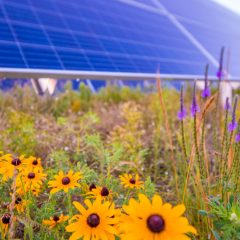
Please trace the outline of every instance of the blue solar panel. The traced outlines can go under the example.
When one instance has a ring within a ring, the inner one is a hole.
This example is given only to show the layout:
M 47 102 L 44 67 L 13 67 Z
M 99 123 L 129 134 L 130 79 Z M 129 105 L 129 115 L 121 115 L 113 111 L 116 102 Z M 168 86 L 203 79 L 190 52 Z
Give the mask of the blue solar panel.
M 115 0 L 67 0 L 20 0 L 0 0 L 0 67 L 55 69 L 104 71 L 136 72 L 155 73 L 159 65 L 162 73 L 179 74 L 199 74 L 203 73 L 203 67 L 208 60 L 174 24 L 167 18 L 151 0 L 129 0 L 130 4 Z M 179 16 L 179 21 L 185 24 L 187 29 L 193 33 L 205 44 L 207 38 L 205 34 L 211 34 L 213 39 L 218 35 L 199 28 L 199 33 L 196 26 Z M 169 5 L 182 5 L 177 1 L 162 0 L 163 4 L 177 15 L 183 15 L 187 18 L 195 18 L 198 22 L 202 17 L 201 13 L 191 11 L 177 12 L 177 6 L 170 9 Z M 223 36 L 214 42 L 210 39 L 213 57 L 218 56 L 219 50 L 227 38 Z M 201 5 L 201 0 L 193 0 Z M 136 6 L 135 2 L 140 3 L 141 7 Z
M 14 40 L 13 35 L 7 23 L 5 22 L 0 22 L 0 28 L 1 36 L 1 40 L 8 41 L 9 41 L 13 42 Z
M 26 43 L 40 45 L 45 45 L 49 46 L 50 43 L 49 42 L 44 32 L 41 28 L 34 26 L 35 27 L 23 26 L 20 24 L 12 24 L 12 27 L 15 35 L 18 42 L 22 43 Z
M 6 4 L 5 3 L 4 8 L 9 19 L 11 19 L 13 21 L 19 21 L 26 22 L 34 24 L 38 24 L 38 22 L 36 16 L 34 14 L 33 10 L 30 8 L 29 7 L 25 8 L 20 7 L 8 4 Z
M 212 1 L 208 1 L 192 0 L 191 1 L 185 0 L 178 1 L 170 0 L 161 0 L 161 2 L 170 12 L 174 14 L 177 18 L 193 35 L 217 60 L 219 57 L 220 46 L 224 46 L 230 50 L 230 64 L 229 68 L 231 75 L 239 76 L 240 74 L 239 62 L 240 50 L 239 37 L 240 39 L 240 15 L 235 14 Z M 190 7 L 186 8 L 186 3 Z
M 26 46 L 25 45 L 21 47 L 28 64 L 29 68 L 33 68 L 48 69 L 46 68 L 55 69 L 61 69 L 62 67 L 59 61 L 56 56 L 55 52 L 50 48 L 42 48 Z
M 58 54 L 64 65 L 65 70 L 66 69 L 70 69 L 71 70 L 83 68 L 86 70 L 91 70 L 92 68 L 92 67 L 84 54 L 80 52 L 71 52 L 63 50 L 59 50 L 58 53 Z
M 19 50 L 17 46 L 9 44 L 2 43 L 1 45 L 0 43 L 0 67 L 10 67 L 10 68 L 14 67 L 21 68 L 25 68 L 26 66 L 26 65 Z

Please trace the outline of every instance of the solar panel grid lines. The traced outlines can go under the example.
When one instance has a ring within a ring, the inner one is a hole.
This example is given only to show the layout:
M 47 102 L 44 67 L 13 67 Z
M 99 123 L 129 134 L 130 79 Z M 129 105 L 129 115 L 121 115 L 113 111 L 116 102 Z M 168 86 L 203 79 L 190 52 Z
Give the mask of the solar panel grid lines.
M 219 48 L 224 45 L 226 49 L 230 49 L 231 53 L 230 66 L 231 74 L 235 76 L 240 76 L 240 69 L 238 65 L 239 61 L 240 51 L 239 44 L 240 30 L 239 26 L 240 20 L 240 16 L 211 1 L 205 1 L 193 0 L 192 3 L 196 7 L 191 10 L 193 11 L 186 11 L 183 6 L 189 1 L 183 0 L 181 4 L 171 4 L 171 1 L 165 0 L 161 0 L 164 4 L 194 36 L 205 46 L 214 57 L 218 59 L 219 55 Z M 207 14 L 210 12 L 212 14 Z
M 10 65 L 11 67 L 18 66 L 20 62 L 21 67 L 28 67 L 28 65 L 25 57 L 21 49 L 20 45 L 17 40 L 16 36 L 10 22 L 10 19 L 8 18 L 8 14 L 7 14 L 5 9 L 3 5 L 2 9 L 2 12 L 6 22 L 13 37 L 13 39 L 16 44 L 16 48 L 8 48 L 9 52 L 6 53 L 7 57 L 6 61 L 7 60 L 11 59 L 11 61 L 7 63 L 4 63 L 8 66 Z M 14 62 L 16 57 L 21 57 L 16 60 L 16 64 L 13 64 L 13 60 Z M 2 53 L 2 49 L 1 47 L 1 51 Z M 3 59 L 4 61 L 5 62 L 5 59 Z M 21 61 L 22 59 L 22 63 Z M 25 66 L 22 66 L 23 65 Z
M 194 35 L 190 34 L 192 33 L 186 29 L 184 25 L 179 22 L 176 17 L 172 14 L 165 8 L 163 4 L 162 4 L 157 0 L 152 0 L 159 8 L 164 10 L 170 21 L 186 36 L 191 42 L 195 47 L 197 47 L 200 52 L 204 55 L 205 55 L 208 60 L 213 66 L 218 67 L 218 61 L 197 39 Z
M 218 57 L 219 53 L 219 49 L 218 47 L 219 45 L 226 46 L 226 49 L 229 49 L 231 52 L 231 57 L 230 62 L 232 63 L 230 67 L 231 73 L 235 75 L 239 75 L 240 73 L 238 64 L 239 60 L 240 52 L 240 48 L 236 40 L 240 38 L 233 35 L 232 35 L 230 40 L 229 37 L 224 34 L 219 35 L 216 31 L 211 31 L 210 33 L 204 29 L 200 29 L 203 34 L 194 33 L 198 38 L 205 46 L 207 45 L 211 51 L 212 54 L 216 57 Z M 186 25 L 190 31 L 195 32 L 199 29 L 194 26 L 189 25 L 189 27 L 186 23 Z M 207 42 L 206 38 L 210 39 Z
M 6 22 L 0 22 L 0 26 L 1 38 L 3 40 L 10 41 L 14 41 L 14 37 L 11 31 L 11 30 Z
M 175 58 L 173 59 L 169 58 L 169 59 L 165 57 L 161 58 L 153 56 L 146 56 L 142 55 L 140 56 L 136 54 L 132 54 L 131 56 L 133 57 L 137 57 L 141 59 L 149 59 L 147 58 L 154 60 L 154 59 L 156 60 L 158 59 L 163 60 L 170 61 L 170 60 L 174 62 L 178 62 L 180 61 Z M 48 46 L 40 45 L 25 43 L 21 43 L 23 47 L 24 46 L 29 46 L 33 48 L 45 49 L 49 49 L 49 47 Z M 80 49 L 72 49 L 64 47 L 59 47 L 56 49 L 70 51 L 70 52 L 74 52 L 76 51 L 81 53 L 84 52 Z M 193 52 L 180 52 L 180 54 L 184 60 L 184 61 L 181 62 L 185 62 L 192 63 L 192 61 L 186 60 L 183 55 L 189 53 L 189 54 L 193 53 L 194 54 Z M 92 53 L 96 53 L 101 54 L 101 51 L 95 51 L 89 50 L 86 52 L 90 54 Z M 117 56 L 125 56 L 125 54 L 117 53 L 113 53 L 110 55 Z M 1 42 L 3 42 L 4 41 L 0 41 Z
M 22 58 L 21 54 L 17 46 L 16 45 L 12 45 L 2 44 L 2 46 L 0 49 L 0 67 L 10 67 L 26 68 L 26 65 Z
M 87 56 L 83 51 L 80 55 L 74 56 L 71 55 L 67 58 L 66 59 L 67 54 L 63 54 L 61 57 L 63 60 L 65 68 L 68 69 L 80 68 L 82 67 L 85 69 L 90 69 L 94 70 L 93 66 Z M 68 32 L 72 38 L 73 40 L 73 42 L 71 46 L 75 46 L 74 45 L 79 49 L 81 49 L 81 46 L 73 32 L 69 27 L 69 26 L 61 12 L 58 12 L 60 17 L 65 25 Z M 59 10 L 57 5 L 55 9 Z M 60 52 L 59 53 L 60 55 Z
M 122 2 L 120 3 L 125 3 L 132 6 L 137 7 L 141 9 L 146 10 L 150 12 L 159 14 L 163 14 L 163 12 L 162 12 L 158 9 L 156 9 L 155 4 L 153 4 L 148 0 L 144 1 L 146 0 L 141 1 L 143 0 L 116 0 L 117 1 Z
M 58 31 L 61 32 L 59 31 L 64 32 L 62 29 L 57 29 L 49 27 L 47 27 L 47 29 L 51 29 L 57 31 Z M 21 24 L 26 26 L 27 28 L 27 25 L 21 22 Z M 105 36 L 100 36 L 103 37 Z M 14 22 L 14 21 L 13 20 L 13 22 Z M 30 25 L 30 24 L 29 23 L 29 25 Z M 33 26 L 34 26 L 34 25 L 33 24 Z M 76 33 L 77 33 L 77 32 L 76 31 Z M 171 36 L 170 37 L 171 39 Z
M 136 2 L 136 0 L 114 0 L 110 1 L 104 0 L 80 0 L 82 1 L 70 0 L 47 0 L 40 1 L 32 0 L 26 0 L 22 1 L 12 0 L 0 0 L 0 30 L 2 29 L 4 34 L 0 38 L 0 49 L 7 45 L 11 51 L 17 50 L 13 46 L 19 45 L 28 62 L 28 68 L 41 68 L 79 70 L 126 72 L 155 72 L 158 65 L 161 65 L 161 71 L 168 73 L 184 73 L 197 74 L 202 73 L 202 66 L 207 60 L 175 26 L 163 14 L 162 10 L 155 7 L 151 0 L 143 0 Z M 11 25 L 16 35 L 14 39 L 8 28 L 5 17 L 1 17 L 1 5 L 7 7 L 10 20 Z M 21 17 L 21 13 L 26 13 L 29 12 L 29 16 L 25 17 Z M 0 62 L 0 66 L 4 66 L 2 62 L 4 59 Z M 18 62 L 15 67 L 20 67 Z
M 147 45 L 150 46 L 152 45 L 145 43 L 146 47 Z M 132 43 L 135 44 L 135 42 Z M 161 47 L 160 45 L 159 47 Z M 190 50 L 189 52 L 191 52 Z M 166 49 L 167 49 L 167 48 L 166 47 Z M 176 47 L 176 49 L 177 49 L 177 48 Z M 186 52 L 187 52 L 187 51 L 186 50 Z
M 50 38 L 42 23 L 42 20 L 40 20 L 45 18 L 40 18 L 36 12 L 35 13 L 34 9 L 30 3 L 30 7 L 39 23 L 39 25 L 46 37 L 46 38 L 50 45 L 50 47 L 54 54 L 62 69 L 63 68 L 64 70 L 64 65 L 59 56 L 57 51 L 56 50 L 54 43 L 51 37 Z

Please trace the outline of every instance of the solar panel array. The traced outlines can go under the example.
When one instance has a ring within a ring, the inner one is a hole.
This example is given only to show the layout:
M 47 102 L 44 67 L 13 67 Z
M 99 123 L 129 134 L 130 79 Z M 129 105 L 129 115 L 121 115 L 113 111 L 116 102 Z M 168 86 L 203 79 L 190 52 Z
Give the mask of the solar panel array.
M 0 67 L 21 68 L 54 69 L 99 71 L 155 73 L 159 65 L 162 73 L 177 74 L 202 74 L 204 66 L 208 60 L 176 26 L 163 14 L 152 0 L 130 0 L 126 1 L 110 0 L 35 0 L 0 0 Z M 180 20 L 205 44 L 209 36 L 213 37 L 205 45 L 214 48 L 214 56 L 218 54 L 220 48 L 227 37 L 223 36 L 214 45 L 215 33 L 205 29 L 195 30 L 195 25 L 180 17 Z M 163 0 L 163 4 L 178 6 L 180 1 Z M 195 22 L 202 20 L 200 12 L 198 16 L 189 16 L 185 18 L 199 17 Z M 188 6 L 190 1 L 184 0 Z M 193 0 L 200 4 L 201 0 Z M 175 6 L 174 11 L 179 8 Z M 183 15 L 187 15 L 186 10 Z M 176 12 L 177 15 L 182 13 Z

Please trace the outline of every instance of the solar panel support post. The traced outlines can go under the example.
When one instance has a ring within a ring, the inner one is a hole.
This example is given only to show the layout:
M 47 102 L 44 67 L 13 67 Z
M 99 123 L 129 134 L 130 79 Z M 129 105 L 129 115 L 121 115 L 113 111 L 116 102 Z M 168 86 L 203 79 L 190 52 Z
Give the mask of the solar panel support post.
M 92 93 L 96 93 L 96 91 L 93 85 L 94 84 L 92 84 L 90 79 L 87 79 L 86 81 L 89 88 L 92 92 Z
M 118 84 L 121 88 L 124 87 L 124 84 L 122 80 L 118 80 Z
M 39 79 L 31 79 L 31 81 L 34 91 L 39 95 L 44 95 L 44 91 L 43 91 L 41 86 L 38 80 Z

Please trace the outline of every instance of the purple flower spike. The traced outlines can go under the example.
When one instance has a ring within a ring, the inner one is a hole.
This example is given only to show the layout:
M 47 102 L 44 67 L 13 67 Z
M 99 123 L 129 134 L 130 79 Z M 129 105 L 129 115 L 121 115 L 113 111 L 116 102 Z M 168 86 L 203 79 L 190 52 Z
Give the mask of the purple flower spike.
M 228 130 L 229 132 L 233 132 L 237 127 L 238 126 L 236 121 L 231 121 L 228 126 Z
M 179 111 L 178 114 L 178 118 L 179 120 L 183 120 L 186 116 L 186 111 L 184 108 L 183 111 Z
M 236 136 L 236 140 L 235 138 L 237 144 L 238 143 L 240 142 L 240 131 L 239 131 Z
M 197 112 L 200 112 L 200 110 L 198 106 L 199 105 L 196 105 L 192 104 L 191 109 L 191 114 L 193 118 L 195 116 Z
M 186 109 L 184 108 L 183 99 L 183 87 L 181 87 L 180 103 L 180 109 L 178 113 L 178 118 L 179 120 L 183 120 L 186 116 Z
M 229 97 L 226 98 L 226 102 L 224 108 L 224 109 L 229 111 L 231 108 L 231 106 L 229 102 Z
M 200 111 L 200 110 L 197 104 L 196 97 L 196 80 L 194 83 L 193 94 L 193 96 L 191 108 L 191 114 L 193 118 L 196 114 L 196 113 Z
M 224 51 L 224 47 L 222 47 L 221 50 L 219 63 L 219 67 L 216 76 L 217 74 L 218 79 L 221 80 L 222 80 L 223 76 L 224 78 L 223 63 Z
M 211 95 L 210 90 L 208 87 L 208 70 L 209 66 L 207 63 L 205 70 L 205 83 L 204 90 L 203 90 L 201 95 L 203 99 L 205 99 L 209 97 Z
M 208 87 L 206 88 L 202 91 L 201 97 L 202 95 L 202 98 L 206 99 L 207 98 L 211 95 L 210 90 Z
M 224 71 L 219 69 L 216 74 L 216 75 L 219 80 L 223 79 L 224 75 Z
M 228 130 L 229 132 L 233 132 L 237 127 L 238 125 L 236 121 L 236 111 L 238 99 L 237 95 L 235 98 L 234 105 L 232 113 L 232 119 L 228 126 Z

